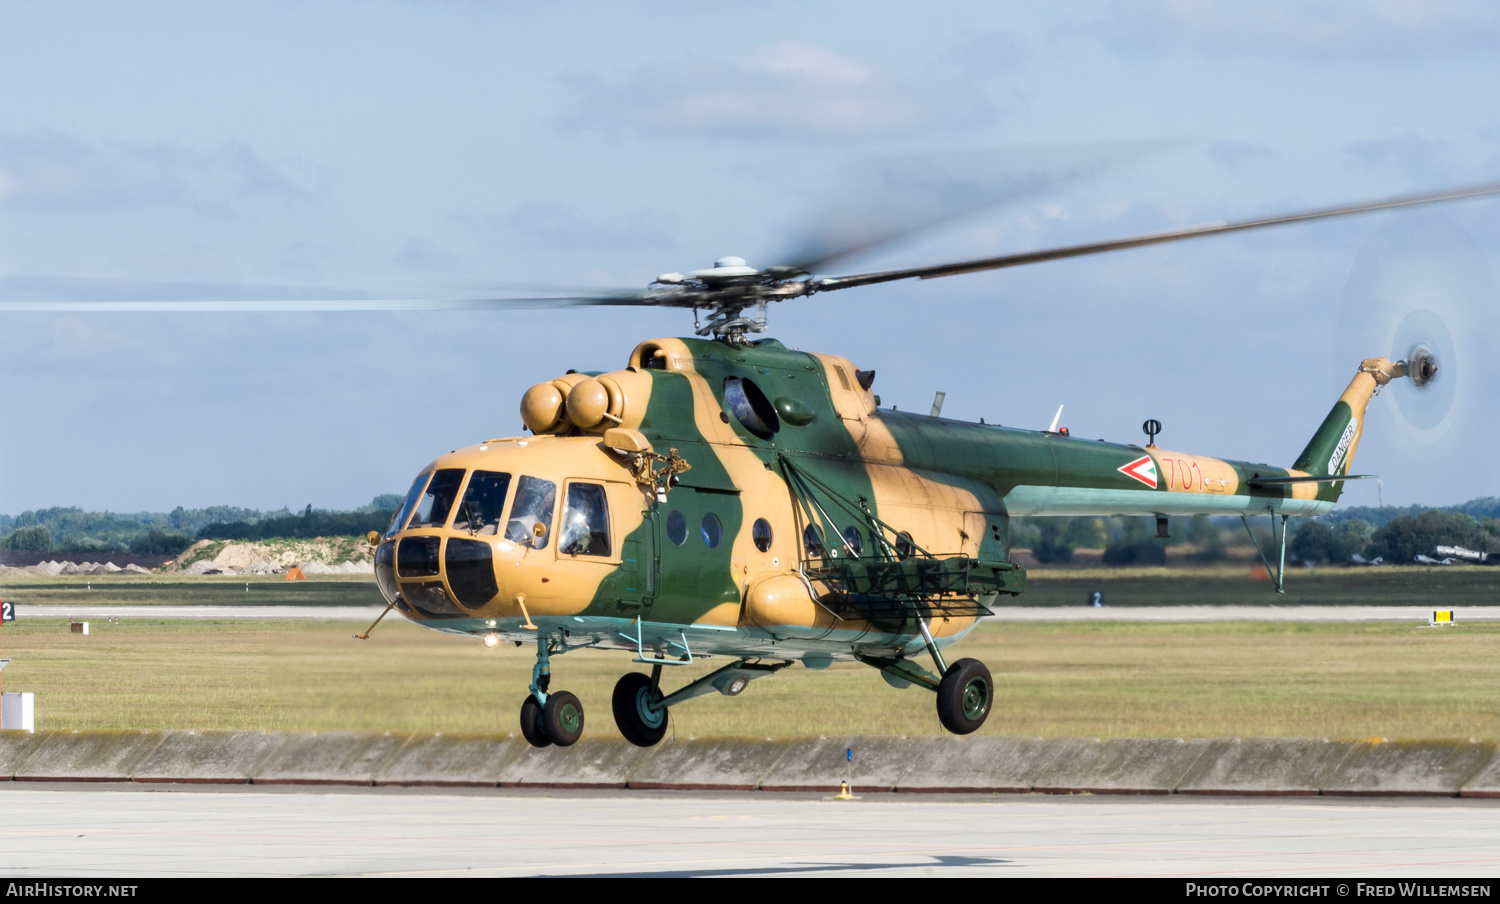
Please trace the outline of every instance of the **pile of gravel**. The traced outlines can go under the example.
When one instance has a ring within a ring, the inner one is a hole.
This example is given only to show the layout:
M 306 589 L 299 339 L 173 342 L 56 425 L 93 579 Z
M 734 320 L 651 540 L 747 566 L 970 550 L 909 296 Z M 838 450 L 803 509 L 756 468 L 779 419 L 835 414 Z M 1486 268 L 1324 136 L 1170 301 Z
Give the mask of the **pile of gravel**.
M 181 571 L 182 575 L 208 575 L 284 574 L 290 567 L 283 567 L 264 562 L 257 562 L 243 568 L 237 568 L 233 566 L 220 566 L 209 560 L 199 560 Z M 338 565 L 328 565 L 317 561 L 293 566 L 301 569 L 304 574 L 369 574 L 373 566 L 369 563 L 344 562 Z
M 23 567 L 7 566 L 0 568 L 0 575 L 10 576 L 15 575 L 49 576 L 102 575 L 120 573 L 129 573 L 150 574 L 148 570 L 133 564 L 128 565 L 122 568 L 111 562 L 102 563 L 88 562 L 75 563 L 70 561 L 45 561 L 36 565 Z

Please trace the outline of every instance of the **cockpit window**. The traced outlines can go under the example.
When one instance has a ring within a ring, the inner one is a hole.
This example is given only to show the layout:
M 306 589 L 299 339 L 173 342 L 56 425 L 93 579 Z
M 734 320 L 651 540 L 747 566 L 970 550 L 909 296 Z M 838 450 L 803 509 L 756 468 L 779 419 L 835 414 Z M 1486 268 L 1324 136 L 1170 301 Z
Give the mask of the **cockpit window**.
M 546 548 L 548 542 L 548 534 L 555 505 L 556 488 L 553 482 L 527 476 L 519 477 L 515 500 L 505 534 L 506 539 L 536 549 Z
M 465 472 L 461 469 L 442 469 L 434 472 L 432 480 L 418 502 L 409 527 L 442 527 L 446 522 Z
M 415 479 L 399 511 L 388 526 L 385 536 L 388 538 L 392 537 L 402 529 L 410 516 L 428 482 L 431 472 L 424 472 Z
M 472 474 L 462 500 L 455 514 L 453 526 L 454 530 L 465 530 L 478 535 L 492 535 L 498 533 L 502 512 L 511 480 L 511 475 L 507 473 L 476 470 Z
M 596 484 L 575 483 L 568 486 L 566 507 L 560 528 L 560 550 L 568 555 L 610 556 L 610 541 L 608 529 L 608 510 L 604 487 Z

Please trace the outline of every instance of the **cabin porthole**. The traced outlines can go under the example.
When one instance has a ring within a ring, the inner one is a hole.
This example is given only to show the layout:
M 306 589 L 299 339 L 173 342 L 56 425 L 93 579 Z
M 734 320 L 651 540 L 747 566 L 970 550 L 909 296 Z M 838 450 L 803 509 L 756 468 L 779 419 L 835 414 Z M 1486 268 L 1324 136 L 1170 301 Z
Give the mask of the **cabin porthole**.
M 666 529 L 668 540 L 678 547 L 684 545 L 687 539 L 688 527 L 686 518 L 681 511 L 674 510 L 669 513 L 666 523 Z
M 752 527 L 752 537 L 755 547 L 761 552 L 767 552 L 771 547 L 773 540 L 772 527 L 766 519 L 760 518 L 755 521 Z
M 842 535 L 845 543 L 851 553 L 856 557 L 862 555 L 863 549 L 863 537 L 853 525 L 845 528 Z

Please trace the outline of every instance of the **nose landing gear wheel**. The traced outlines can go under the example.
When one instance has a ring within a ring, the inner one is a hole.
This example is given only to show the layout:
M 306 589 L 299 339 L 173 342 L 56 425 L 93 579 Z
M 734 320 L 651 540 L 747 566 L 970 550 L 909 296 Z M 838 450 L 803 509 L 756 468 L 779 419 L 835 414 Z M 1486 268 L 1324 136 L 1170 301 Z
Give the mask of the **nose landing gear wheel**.
M 577 697 L 569 692 L 559 691 L 548 695 L 547 701 L 542 710 L 542 724 L 547 734 L 553 743 L 561 747 L 572 746 L 581 736 L 584 725 L 584 711 L 581 703 Z
M 947 730 L 955 734 L 969 734 L 980 728 L 986 720 L 994 700 L 994 687 L 990 672 L 981 661 L 965 658 L 952 663 L 944 675 L 937 691 L 937 710 L 940 721 Z
M 549 746 L 554 743 L 542 724 L 542 709 L 533 696 L 528 695 L 523 702 L 520 713 L 520 723 L 523 736 L 534 747 L 543 748 Z
M 617 727 L 626 740 L 638 747 L 651 747 L 661 741 L 668 727 L 668 712 L 666 708 L 654 708 L 648 705 L 660 698 L 660 693 L 652 690 L 650 678 L 645 674 L 634 672 L 623 675 L 615 686 L 612 697 L 612 708 Z

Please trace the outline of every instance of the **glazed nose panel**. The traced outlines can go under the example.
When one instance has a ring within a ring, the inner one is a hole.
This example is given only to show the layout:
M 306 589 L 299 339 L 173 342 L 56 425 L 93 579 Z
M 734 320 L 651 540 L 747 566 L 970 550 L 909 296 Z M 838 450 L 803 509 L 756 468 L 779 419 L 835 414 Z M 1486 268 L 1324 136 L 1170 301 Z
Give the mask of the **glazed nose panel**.
M 440 578 L 440 556 L 441 538 L 430 536 L 405 536 L 400 539 L 396 548 L 396 570 L 402 597 L 410 607 L 422 616 L 435 619 L 467 617 L 465 613 L 451 600 Z
M 468 609 L 480 609 L 494 599 L 498 592 L 490 544 L 485 542 L 455 538 L 448 538 L 444 561 L 448 583 L 459 604 Z
M 395 542 L 387 540 L 378 547 L 375 556 L 374 568 L 379 589 L 382 595 L 388 603 L 394 603 L 398 599 L 399 591 L 395 576 Z
M 402 538 L 398 544 L 396 556 L 396 570 L 400 578 L 409 578 L 436 577 L 439 573 L 439 554 L 440 538 L 433 536 L 408 536 Z

